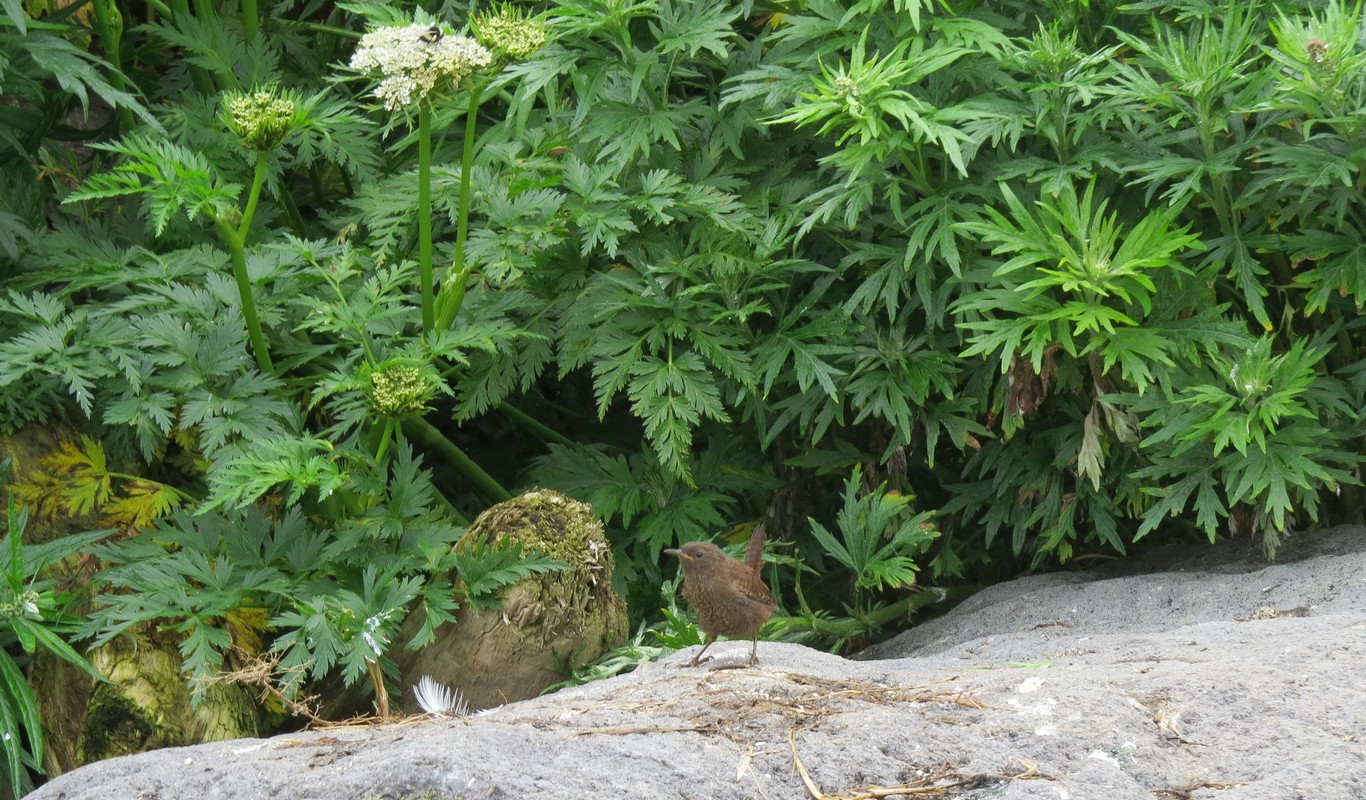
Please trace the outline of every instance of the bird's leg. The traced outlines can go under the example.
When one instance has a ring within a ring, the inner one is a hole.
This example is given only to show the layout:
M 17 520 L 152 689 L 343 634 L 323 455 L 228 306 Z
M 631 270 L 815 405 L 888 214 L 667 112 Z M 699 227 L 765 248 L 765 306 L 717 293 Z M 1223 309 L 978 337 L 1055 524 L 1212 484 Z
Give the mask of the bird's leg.
M 701 657 L 715 640 L 714 636 L 711 639 L 705 642 L 702 650 L 697 653 L 689 663 L 687 666 L 694 667 L 711 660 L 711 656 L 704 659 Z
M 752 646 L 751 655 L 749 659 L 748 666 L 752 667 L 757 665 L 757 632 L 752 640 Z

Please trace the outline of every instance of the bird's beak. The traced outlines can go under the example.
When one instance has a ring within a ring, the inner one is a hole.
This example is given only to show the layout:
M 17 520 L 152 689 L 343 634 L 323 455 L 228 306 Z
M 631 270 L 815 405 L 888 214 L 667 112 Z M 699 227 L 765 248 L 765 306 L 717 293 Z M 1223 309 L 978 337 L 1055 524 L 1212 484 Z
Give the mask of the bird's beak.
M 686 558 L 683 552 L 679 549 L 670 548 L 663 550 L 663 553 L 679 557 L 681 559 Z

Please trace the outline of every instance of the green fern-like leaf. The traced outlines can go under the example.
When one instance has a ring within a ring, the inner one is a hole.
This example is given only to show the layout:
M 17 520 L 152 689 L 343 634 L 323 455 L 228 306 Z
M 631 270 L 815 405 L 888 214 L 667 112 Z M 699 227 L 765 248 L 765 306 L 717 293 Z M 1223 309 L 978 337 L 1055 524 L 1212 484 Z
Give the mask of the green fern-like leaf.
M 96 145 L 100 149 L 122 157 L 122 161 L 110 172 L 93 176 L 79 189 L 71 193 L 64 202 L 143 195 L 152 229 L 156 235 L 161 235 L 173 217 L 183 213 L 191 221 L 205 216 L 213 220 L 225 219 L 235 206 L 241 187 L 235 184 L 221 182 L 204 156 L 163 139 L 140 134 L 131 134 L 117 143 Z
M 717 421 L 725 421 L 729 418 L 720 401 L 720 394 L 713 377 L 696 354 L 684 353 L 668 361 L 651 357 L 644 358 L 635 366 L 627 392 L 634 413 L 644 422 L 646 434 L 659 454 L 661 462 L 674 474 L 691 484 L 691 454 L 694 429 L 704 417 Z
M 348 476 L 336 459 L 335 449 L 330 442 L 312 437 L 286 437 L 281 435 L 265 441 L 254 441 L 250 447 L 237 448 L 213 464 L 208 473 L 210 492 L 202 507 L 205 511 L 217 508 L 239 508 L 249 505 L 282 484 L 287 503 L 296 503 L 309 490 L 316 489 L 320 497 L 325 497 L 346 484 Z
M 567 569 L 567 565 L 554 559 L 535 553 L 525 553 L 519 544 L 504 542 L 493 544 L 481 539 L 457 550 L 454 559 L 454 566 L 463 584 L 463 594 L 468 601 L 477 606 L 497 607 L 496 593 L 499 589 L 535 575 Z

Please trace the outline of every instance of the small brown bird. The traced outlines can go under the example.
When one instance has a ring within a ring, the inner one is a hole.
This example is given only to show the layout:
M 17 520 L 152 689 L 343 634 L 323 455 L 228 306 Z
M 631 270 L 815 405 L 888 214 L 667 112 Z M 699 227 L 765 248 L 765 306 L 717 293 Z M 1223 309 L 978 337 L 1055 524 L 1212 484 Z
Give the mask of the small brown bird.
M 767 585 L 760 576 L 764 538 L 763 524 L 755 527 L 748 544 L 744 563 L 730 558 L 716 545 L 705 542 L 691 542 L 678 549 L 668 549 L 663 552 L 679 557 L 684 571 L 683 595 L 696 612 L 699 626 L 709 639 L 688 665 L 693 667 L 704 662 L 702 655 L 719 636 L 752 637 L 752 648 L 748 666 L 757 665 L 757 636 L 760 629 L 773 613 L 776 605 Z

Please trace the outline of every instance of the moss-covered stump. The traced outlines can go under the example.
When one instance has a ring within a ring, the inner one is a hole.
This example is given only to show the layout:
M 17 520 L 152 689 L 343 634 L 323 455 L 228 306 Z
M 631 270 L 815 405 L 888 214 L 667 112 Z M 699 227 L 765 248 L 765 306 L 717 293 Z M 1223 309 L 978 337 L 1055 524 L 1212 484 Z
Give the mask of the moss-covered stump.
M 48 734 L 45 770 L 53 776 L 101 759 L 167 747 L 263 735 L 262 715 L 249 693 L 243 687 L 225 684 L 208 687 L 198 707 L 192 706 L 175 645 L 129 635 L 88 653 L 88 661 L 109 680 L 98 685 L 83 673 L 49 656 L 34 671 L 31 679 Z
M 589 506 L 553 491 L 534 490 L 492 507 L 477 518 L 456 548 L 483 536 L 491 542 L 513 540 L 566 563 L 570 569 L 531 577 L 501 591 L 501 610 L 460 608 L 457 623 L 440 626 L 434 643 L 418 651 L 398 654 L 406 710 L 417 710 L 411 687 L 425 674 L 462 691 L 473 710 L 536 696 L 549 686 L 564 679 L 568 668 L 584 665 L 627 638 L 626 604 L 611 588 L 614 560 L 601 525 Z M 403 642 L 410 638 L 421 622 L 419 610 L 405 622 Z

